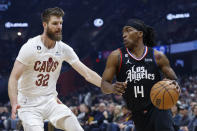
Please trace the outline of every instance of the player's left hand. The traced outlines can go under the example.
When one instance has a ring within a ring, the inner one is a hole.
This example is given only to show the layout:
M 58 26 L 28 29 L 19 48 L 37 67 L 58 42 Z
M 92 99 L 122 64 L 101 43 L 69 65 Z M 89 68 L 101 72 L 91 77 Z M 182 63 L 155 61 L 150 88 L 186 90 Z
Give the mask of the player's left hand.
M 127 87 L 127 82 L 119 82 L 117 81 L 111 85 L 114 87 L 112 89 L 112 93 L 118 95 L 123 95 L 124 92 L 125 94 L 125 90 Z
M 16 119 L 16 115 L 17 111 L 20 107 L 21 106 L 17 104 L 13 104 L 12 107 L 12 112 L 11 117 L 13 120 Z

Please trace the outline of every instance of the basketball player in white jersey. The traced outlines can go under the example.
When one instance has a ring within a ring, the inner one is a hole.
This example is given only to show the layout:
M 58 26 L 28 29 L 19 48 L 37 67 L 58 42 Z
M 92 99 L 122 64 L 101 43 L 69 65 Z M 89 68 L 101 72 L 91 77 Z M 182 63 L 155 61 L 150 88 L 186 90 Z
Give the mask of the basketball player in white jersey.
M 59 99 L 57 98 L 56 83 L 58 79 L 63 60 L 67 62 L 89 82 L 99 87 L 101 86 L 101 78 L 98 74 L 91 70 L 82 63 L 71 47 L 61 41 L 62 37 L 62 25 L 63 21 L 62 18 L 64 14 L 63 10 L 57 7 L 46 9 L 42 14 L 42 21 L 44 29 L 43 34 L 30 39 L 22 46 L 14 64 L 9 80 L 8 88 L 8 92 L 12 108 L 12 119 L 15 119 L 17 110 L 20 119 L 21 119 L 25 131 L 43 131 L 43 120 L 47 119 L 57 128 L 69 131 L 81 131 L 83 130 L 80 125 L 76 118 L 69 108 L 65 105 L 61 103 Z

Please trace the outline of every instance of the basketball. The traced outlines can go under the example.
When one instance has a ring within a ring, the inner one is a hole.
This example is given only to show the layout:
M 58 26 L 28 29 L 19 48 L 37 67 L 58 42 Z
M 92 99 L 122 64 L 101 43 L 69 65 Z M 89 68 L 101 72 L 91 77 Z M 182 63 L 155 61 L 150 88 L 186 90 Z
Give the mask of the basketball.
M 174 81 L 170 80 L 164 80 L 160 81 L 153 85 L 153 86 L 150 93 L 150 97 L 153 104 L 153 105 L 162 110 L 166 110 L 171 108 L 171 107 L 177 103 L 179 96 L 180 92 L 179 94 L 178 83 L 177 85 Z

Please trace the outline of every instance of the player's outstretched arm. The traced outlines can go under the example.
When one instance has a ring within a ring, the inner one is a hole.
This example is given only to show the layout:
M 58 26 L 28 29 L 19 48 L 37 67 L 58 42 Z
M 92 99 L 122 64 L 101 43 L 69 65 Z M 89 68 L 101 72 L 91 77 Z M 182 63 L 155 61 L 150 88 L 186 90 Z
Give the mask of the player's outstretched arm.
M 101 77 L 94 71 L 89 68 L 85 65 L 79 60 L 78 60 L 71 65 L 79 74 L 80 74 L 89 82 L 99 87 L 101 87 Z
M 82 63 L 79 59 L 77 55 L 72 48 L 65 44 L 63 44 L 64 60 L 70 64 L 77 72 L 81 75 L 89 82 L 99 87 L 101 87 L 101 77 L 95 72 Z
M 116 82 L 113 84 L 112 85 L 112 81 L 114 77 L 118 72 L 120 60 L 120 51 L 118 50 L 116 50 L 112 52 L 108 57 L 106 65 L 104 72 L 102 76 L 102 80 L 101 87 L 103 93 L 108 94 L 115 93 L 113 94 L 122 95 L 125 91 L 125 89 L 127 84 L 124 82 Z
M 8 93 L 10 100 L 12 108 L 12 119 L 15 119 L 16 115 L 16 112 L 19 107 L 20 109 L 20 105 L 18 105 L 17 100 L 17 90 L 18 80 L 23 72 L 25 68 L 25 65 L 20 62 L 16 60 L 14 64 L 14 66 L 11 73 L 8 84 Z

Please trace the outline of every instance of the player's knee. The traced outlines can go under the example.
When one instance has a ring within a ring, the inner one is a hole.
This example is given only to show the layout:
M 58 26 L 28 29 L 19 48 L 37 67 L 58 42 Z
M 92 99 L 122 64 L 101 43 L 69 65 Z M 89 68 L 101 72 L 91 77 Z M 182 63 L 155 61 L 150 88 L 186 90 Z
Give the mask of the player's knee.
M 38 125 L 35 125 L 23 124 L 24 131 L 44 131 L 43 127 Z
M 82 127 L 79 125 L 77 126 L 76 126 L 69 131 L 84 131 Z
M 70 116 L 72 117 L 65 117 L 59 120 L 58 121 L 56 127 L 57 125 L 57 128 L 63 129 L 69 131 L 84 131 L 82 127 L 80 125 L 76 117 L 74 116 Z

